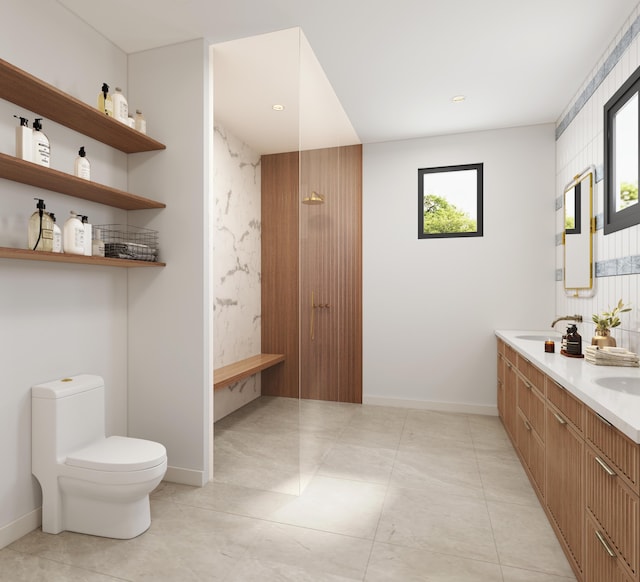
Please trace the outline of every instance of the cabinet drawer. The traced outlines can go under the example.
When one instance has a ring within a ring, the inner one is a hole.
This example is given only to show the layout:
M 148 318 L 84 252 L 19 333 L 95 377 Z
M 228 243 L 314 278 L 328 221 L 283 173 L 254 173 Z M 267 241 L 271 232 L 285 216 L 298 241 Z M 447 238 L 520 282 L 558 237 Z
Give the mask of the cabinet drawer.
M 592 514 L 601 532 L 605 533 L 610 541 L 612 548 L 618 556 L 629 568 L 634 575 L 638 572 L 638 498 L 620 478 L 613 468 L 595 451 L 590 447 L 586 447 L 586 507 Z
M 520 410 L 517 415 L 516 434 L 517 447 L 526 468 L 532 481 L 537 488 L 540 497 L 544 499 L 544 473 L 545 469 L 544 444 L 535 432 L 530 424 Z
M 599 530 L 597 525 L 587 513 L 585 528 L 585 571 L 584 582 L 634 582 L 634 578 L 629 575 L 620 560 L 618 556 L 611 546 L 611 542 L 607 538 L 606 534 Z
M 540 393 L 544 395 L 545 386 L 544 385 L 544 374 L 524 357 L 518 354 L 517 365 L 519 371 Z
M 582 434 L 584 425 L 584 405 L 564 388 L 547 376 L 546 384 L 547 382 L 546 391 L 547 398 L 578 431 Z
M 506 359 L 510 361 L 513 365 L 516 365 L 517 359 L 517 354 L 515 350 L 513 348 L 506 344 L 504 344 L 504 355 Z
M 544 399 L 535 389 L 529 381 L 517 376 L 517 391 L 518 407 L 522 412 L 542 441 L 544 442 L 545 404 Z
M 638 445 L 624 435 L 588 407 L 586 411 L 585 436 L 587 442 L 591 444 L 593 448 L 604 456 L 607 463 L 637 493 L 639 492 L 638 459 L 639 450 Z

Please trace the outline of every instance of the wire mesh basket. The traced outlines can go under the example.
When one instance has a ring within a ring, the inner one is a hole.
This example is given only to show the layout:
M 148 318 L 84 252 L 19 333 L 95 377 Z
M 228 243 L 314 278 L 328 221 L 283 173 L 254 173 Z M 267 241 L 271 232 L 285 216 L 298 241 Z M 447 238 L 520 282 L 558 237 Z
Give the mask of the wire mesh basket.
M 110 224 L 104 225 L 94 225 L 94 230 L 100 230 L 100 235 L 105 245 L 105 257 L 107 257 L 155 262 L 158 260 L 158 232 L 154 230 L 130 225 Z

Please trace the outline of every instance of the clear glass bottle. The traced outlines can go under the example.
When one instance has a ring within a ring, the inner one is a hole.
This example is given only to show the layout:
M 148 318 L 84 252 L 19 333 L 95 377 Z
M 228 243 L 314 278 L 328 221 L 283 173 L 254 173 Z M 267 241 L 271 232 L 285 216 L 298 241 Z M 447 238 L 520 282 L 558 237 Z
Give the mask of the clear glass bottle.
M 35 198 L 37 201 L 36 211 L 30 216 L 28 227 L 28 248 L 32 250 L 53 252 L 53 221 L 48 213 L 45 212 L 46 207 L 42 199 Z
M 144 134 L 146 134 L 146 120 L 143 115 L 141 111 L 142 110 L 137 109 L 136 111 L 135 118 L 135 129 Z

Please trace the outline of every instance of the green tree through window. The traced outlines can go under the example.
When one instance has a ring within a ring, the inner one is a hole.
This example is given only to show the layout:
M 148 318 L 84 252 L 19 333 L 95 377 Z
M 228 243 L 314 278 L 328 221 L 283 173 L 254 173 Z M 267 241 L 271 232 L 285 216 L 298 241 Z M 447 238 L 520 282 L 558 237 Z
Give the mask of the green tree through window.
M 443 197 L 433 194 L 428 194 L 424 196 L 424 225 L 423 229 L 425 234 L 444 233 L 476 232 L 477 228 L 477 222 L 471 218 L 467 213 L 450 203 Z

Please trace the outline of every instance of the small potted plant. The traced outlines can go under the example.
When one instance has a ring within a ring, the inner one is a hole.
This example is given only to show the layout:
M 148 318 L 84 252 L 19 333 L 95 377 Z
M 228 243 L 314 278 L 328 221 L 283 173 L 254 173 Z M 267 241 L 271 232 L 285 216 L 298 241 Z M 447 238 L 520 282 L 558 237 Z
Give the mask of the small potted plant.
M 600 315 L 594 314 L 592 317 L 593 322 L 596 324 L 595 335 L 592 339 L 592 345 L 605 346 L 616 346 L 615 338 L 610 336 L 610 329 L 621 324 L 619 314 L 631 311 L 631 307 L 624 305 L 621 298 L 617 305 L 610 312 L 604 312 Z

